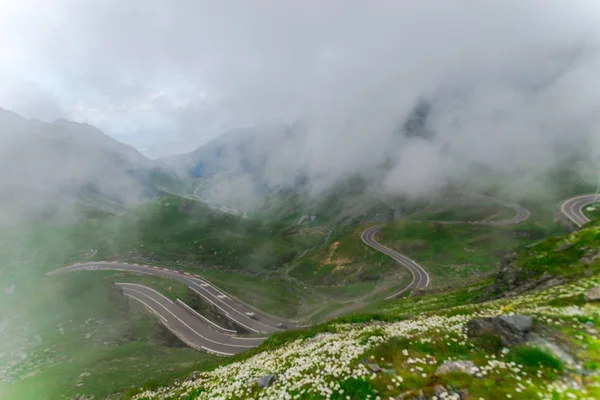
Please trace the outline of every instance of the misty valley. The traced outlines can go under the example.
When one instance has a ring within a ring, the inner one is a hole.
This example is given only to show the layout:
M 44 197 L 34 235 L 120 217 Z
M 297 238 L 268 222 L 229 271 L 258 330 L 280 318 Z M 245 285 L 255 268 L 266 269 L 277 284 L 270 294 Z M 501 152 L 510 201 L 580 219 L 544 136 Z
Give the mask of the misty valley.
M 0 3 L 0 289 L 0 399 L 14 400 L 231 400 L 254 399 L 347 400 L 600 399 L 600 120 L 597 111 L 600 89 L 595 80 L 600 62 L 600 7 L 593 1 L 458 2 L 285 2 L 81 2 L 25 2 Z

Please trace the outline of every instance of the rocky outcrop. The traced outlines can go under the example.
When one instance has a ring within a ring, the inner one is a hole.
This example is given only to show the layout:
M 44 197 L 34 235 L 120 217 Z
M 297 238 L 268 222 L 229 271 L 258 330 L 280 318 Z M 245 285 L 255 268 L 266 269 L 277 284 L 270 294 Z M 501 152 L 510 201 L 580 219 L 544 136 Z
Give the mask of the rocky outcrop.
M 568 350 L 561 345 L 559 345 L 560 339 L 554 330 L 541 328 L 533 332 L 534 328 L 534 324 L 531 317 L 524 315 L 513 315 L 509 316 L 500 316 L 492 318 L 477 318 L 472 320 L 467 323 L 467 334 L 471 339 L 485 335 L 493 335 L 499 337 L 504 346 L 527 345 L 536 347 L 552 355 L 563 363 L 570 366 L 575 365 L 575 360 Z
M 597 286 L 591 289 L 590 289 L 585 293 L 584 297 L 587 302 L 599 302 L 600 300 L 600 286 Z
M 588 249 L 580 259 L 579 262 L 585 265 L 591 265 L 595 263 L 596 261 L 600 259 L 600 250 L 595 248 L 591 248 L 593 249 Z
M 200 372 L 196 371 L 193 371 L 186 379 L 186 381 L 193 381 L 197 380 L 200 376 Z
M 442 375 L 454 372 L 459 372 L 467 374 L 472 374 L 477 368 L 472 361 L 464 360 L 460 360 L 458 361 L 447 361 L 440 365 L 436 371 L 434 375 Z
M 275 382 L 276 378 L 277 377 L 273 374 L 269 374 L 258 378 L 257 384 L 258 383 L 259 388 L 264 388 L 268 387 Z
M 377 373 L 381 372 L 381 369 L 378 364 L 372 363 L 368 363 L 367 366 L 372 372 Z
M 533 328 L 533 321 L 531 317 L 523 315 L 513 315 L 511 316 L 501 316 L 490 318 L 477 318 L 470 320 L 467 324 L 467 336 L 471 338 L 479 337 L 485 335 L 489 335 L 498 336 L 505 346 L 512 346 L 524 343 L 529 339 L 529 335 Z
M 494 285 L 479 299 L 483 301 L 501 297 L 512 297 L 529 291 L 542 289 L 563 284 L 567 281 L 565 277 L 557 277 L 545 272 L 540 275 L 536 271 L 523 268 L 517 265 L 518 255 L 515 253 L 511 253 L 503 258 L 500 264 L 500 267 L 496 275 Z

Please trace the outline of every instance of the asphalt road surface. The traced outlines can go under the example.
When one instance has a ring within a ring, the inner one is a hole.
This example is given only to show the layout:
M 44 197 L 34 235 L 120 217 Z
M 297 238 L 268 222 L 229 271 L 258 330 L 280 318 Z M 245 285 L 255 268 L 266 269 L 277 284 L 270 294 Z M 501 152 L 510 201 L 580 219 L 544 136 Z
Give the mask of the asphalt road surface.
M 560 206 L 560 212 L 564 215 L 578 227 L 581 227 L 590 221 L 583 212 L 583 208 L 587 205 L 598 202 L 600 199 L 600 195 L 596 194 L 586 194 L 584 195 L 580 195 L 569 199 L 563 202 Z
M 193 311 L 179 302 L 175 303 L 155 290 L 142 285 L 130 283 L 117 283 L 122 289 L 125 295 L 139 302 L 158 318 L 161 323 L 186 344 L 194 349 L 227 356 L 239 353 L 261 344 L 267 337 L 239 337 L 220 331 L 196 315 Z
M 145 265 L 99 261 L 101 262 L 90 262 L 68 266 L 49 273 L 54 274 L 82 270 L 116 270 L 140 273 L 177 280 L 187 285 L 203 299 L 214 306 L 227 318 L 235 324 L 247 330 L 251 333 L 272 333 L 296 327 L 292 322 L 269 315 L 252 307 L 222 291 L 201 277 L 189 273 Z M 246 313 L 252 313 L 255 317 L 251 317 Z M 287 328 L 282 328 L 279 324 L 284 324 Z
M 502 205 L 515 211 L 515 215 L 511 218 L 502 220 L 492 221 L 477 221 L 473 224 L 486 225 L 490 225 L 501 226 L 506 225 L 517 224 L 526 221 L 530 216 L 530 212 L 526 209 L 515 203 L 509 203 L 498 199 L 494 199 L 487 196 L 484 196 Z
M 382 225 L 377 225 L 362 232 L 361 237 L 362 241 L 369 246 L 389 256 L 396 261 L 407 268 L 411 272 L 413 279 L 407 286 L 387 297 L 386 300 L 396 298 L 407 291 L 427 287 L 430 283 L 430 277 L 423 267 L 413 260 L 378 243 L 374 238 L 376 234 L 380 229 Z M 474 221 L 469 223 L 480 225 L 487 225 L 500 226 L 520 223 L 525 221 L 530 217 L 530 212 L 526 209 L 515 203 L 509 203 L 483 195 L 476 195 L 494 201 L 514 210 L 516 215 L 511 218 L 495 221 Z M 440 223 L 451 224 L 465 223 L 464 221 L 446 221 Z
M 468 223 L 478 225 L 503 226 L 520 223 L 526 221 L 530 216 L 530 212 L 518 204 L 506 202 L 486 195 L 471 193 L 463 193 L 466 195 L 483 198 L 502 205 L 515 211 L 515 215 L 512 217 L 507 219 L 490 221 L 436 221 L 443 224 L 461 224 Z
M 419 288 L 424 288 L 428 286 L 430 282 L 429 274 L 417 263 L 413 260 L 382 245 L 373 238 L 380 229 L 382 225 L 377 225 L 362 232 L 361 237 L 362 241 L 369 246 L 387 255 L 402 265 L 409 269 L 413 277 L 411 283 L 399 291 L 385 298 L 389 299 L 395 298 L 407 291 Z

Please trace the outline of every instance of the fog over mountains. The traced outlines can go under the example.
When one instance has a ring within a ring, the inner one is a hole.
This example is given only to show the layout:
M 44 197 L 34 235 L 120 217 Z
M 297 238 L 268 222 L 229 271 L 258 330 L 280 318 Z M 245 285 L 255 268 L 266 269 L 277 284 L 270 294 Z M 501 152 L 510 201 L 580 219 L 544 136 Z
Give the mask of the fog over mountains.
M 426 198 L 453 184 L 470 184 L 475 190 L 501 186 L 505 193 L 520 197 L 553 195 L 548 185 L 549 173 L 558 169 L 576 171 L 577 179 L 596 183 L 600 157 L 600 123 L 594 113 L 592 104 L 568 105 L 563 103 L 560 93 L 564 85 L 580 83 L 568 81 L 575 78 L 566 76 L 556 81 L 544 83 L 543 87 L 515 86 L 498 98 L 498 87 L 491 94 L 479 89 L 472 91 L 442 90 L 432 99 L 419 99 L 408 112 L 400 113 L 389 125 L 373 130 L 368 127 L 382 121 L 376 117 L 349 122 L 344 129 L 323 131 L 323 126 L 307 119 L 291 124 L 271 124 L 233 130 L 190 153 L 160 160 L 182 173 L 210 181 L 209 196 L 216 201 L 240 204 L 259 198 L 275 189 L 301 187 L 306 195 L 317 196 L 342 180 L 359 176 L 388 195 Z
M 159 160 L 182 174 L 206 180 L 206 194 L 216 201 L 255 204 L 265 192 L 302 185 L 303 192 L 314 197 L 346 178 L 360 176 L 385 194 L 423 198 L 459 181 L 471 181 L 482 187 L 493 185 L 515 196 L 543 196 L 552 191 L 543 176 L 558 166 L 570 166 L 582 180 L 596 181 L 600 151 L 600 86 L 596 78 L 600 65 L 600 11 L 595 1 L 453 2 L 331 2 L 315 4 L 295 1 L 261 7 L 229 2 L 185 1 L 177 5 L 169 3 L 73 2 L 59 0 L 51 5 L 37 4 L 35 16 L 27 12 L 27 5 L 13 5 L 0 18 L 0 34 L 7 49 L 0 57 L 0 105 L 29 117 L 42 118 L 53 129 L 63 123 L 52 123 L 58 117 L 88 123 L 154 157 L 184 154 Z M 124 193 L 147 167 L 133 153 L 101 170 L 114 177 L 102 185 L 109 197 L 118 192 L 125 203 L 146 195 Z M 89 169 L 86 165 L 69 169 L 80 182 Z M 20 181 L 31 181 L 28 171 Z
M 117 213 L 158 193 L 151 183 L 153 176 L 164 173 L 157 169 L 157 164 L 141 154 L 133 148 L 109 137 L 93 126 L 62 120 L 46 123 L 21 117 L 9 111 L 0 109 L 0 185 L 0 207 L 3 211 L 2 222 L 38 213 L 68 215 L 76 204 L 111 213 Z

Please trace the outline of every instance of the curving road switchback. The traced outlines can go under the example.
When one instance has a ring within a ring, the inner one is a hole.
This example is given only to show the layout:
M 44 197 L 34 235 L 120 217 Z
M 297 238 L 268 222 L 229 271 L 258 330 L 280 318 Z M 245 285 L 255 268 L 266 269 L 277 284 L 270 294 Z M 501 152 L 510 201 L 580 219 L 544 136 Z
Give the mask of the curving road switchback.
M 48 274 L 56 274 L 74 271 L 102 271 L 111 270 L 132 272 L 146 274 L 166 278 L 174 279 L 187 285 L 193 291 L 206 301 L 215 307 L 228 319 L 235 324 L 252 333 L 272 333 L 295 327 L 293 322 L 272 316 L 254 308 L 224 292 L 204 279 L 197 275 L 153 266 L 136 264 L 102 261 L 74 264 L 51 272 Z
M 424 268 L 416 262 L 408 257 L 389 248 L 379 243 L 375 240 L 375 236 L 383 225 L 376 225 L 362 232 L 361 237 L 362 241 L 367 245 L 387 255 L 405 267 L 411 272 L 412 280 L 407 286 L 385 298 L 386 300 L 396 298 L 400 296 L 404 293 L 411 290 L 425 288 L 430 284 L 430 277 Z M 507 219 L 495 221 L 478 221 L 470 222 L 471 224 L 497 226 L 501 226 L 520 223 L 526 221 L 530 215 L 530 211 L 515 203 L 510 203 L 483 195 L 476 196 L 487 198 L 515 211 L 515 215 Z M 440 221 L 441 223 L 452 224 L 465 223 L 464 221 Z
M 230 356 L 260 345 L 267 337 L 239 337 L 232 334 L 225 329 L 217 326 L 205 318 L 199 318 L 197 313 L 179 300 L 174 302 L 153 289 L 143 285 L 128 283 L 117 283 L 122 289 L 124 295 L 139 302 L 158 318 L 160 322 L 182 341 L 194 349 L 221 355 Z
M 404 255 L 394 251 L 378 243 L 374 238 L 377 233 L 383 225 L 377 225 L 362 232 L 361 237 L 362 241 L 369 246 L 382 253 L 387 255 L 408 269 L 411 273 L 413 278 L 409 285 L 387 297 L 384 299 L 392 299 L 398 297 L 408 290 L 428 287 L 430 279 L 428 274 L 418 263 Z
M 586 194 L 584 195 L 580 195 L 569 199 L 560 204 L 560 212 L 578 227 L 581 227 L 590 221 L 590 219 L 586 217 L 582 209 L 587 205 L 599 202 L 600 200 L 600 194 Z

